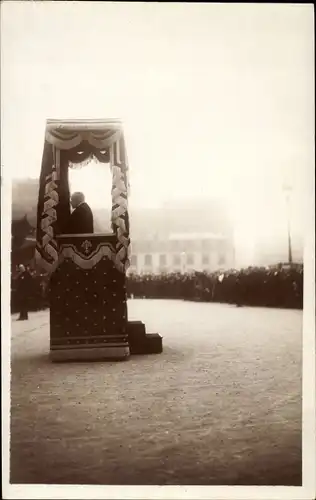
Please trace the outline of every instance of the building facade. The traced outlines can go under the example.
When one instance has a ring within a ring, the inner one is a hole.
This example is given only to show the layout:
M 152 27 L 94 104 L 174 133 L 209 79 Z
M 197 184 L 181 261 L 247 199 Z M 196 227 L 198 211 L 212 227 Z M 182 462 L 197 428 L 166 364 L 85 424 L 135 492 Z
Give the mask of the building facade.
M 175 272 L 184 273 L 188 273 L 196 271 L 203 271 L 212 272 L 222 269 L 226 269 L 234 267 L 234 249 L 233 242 L 229 239 L 219 234 L 205 233 L 175 233 L 170 235 L 165 239 L 154 239 L 132 240 L 131 249 L 131 265 L 128 273 L 137 274 L 154 274 Z

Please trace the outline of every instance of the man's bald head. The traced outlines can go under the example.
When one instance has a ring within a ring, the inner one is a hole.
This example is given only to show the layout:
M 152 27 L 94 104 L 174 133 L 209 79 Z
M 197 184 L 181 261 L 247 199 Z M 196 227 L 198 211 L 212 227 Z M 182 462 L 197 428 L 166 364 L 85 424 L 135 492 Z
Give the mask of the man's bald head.
M 83 193 L 81 192 L 76 192 L 74 193 L 73 193 L 70 200 L 71 204 L 74 209 L 78 207 L 81 203 L 85 202 L 85 197 Z

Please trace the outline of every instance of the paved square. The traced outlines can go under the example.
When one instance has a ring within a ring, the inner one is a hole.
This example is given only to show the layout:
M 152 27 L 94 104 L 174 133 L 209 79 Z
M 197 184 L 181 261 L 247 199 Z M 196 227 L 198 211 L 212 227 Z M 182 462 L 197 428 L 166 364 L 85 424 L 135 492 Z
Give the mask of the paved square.
M 11 445 L 11 483 L 121 484 L 224 484 L 301 485 L 301 379 L 302 357 L 302 311 L 255 308 L 238 308 L 228 305 L 159 300 L 130 300 L 129 305 L 129 319 L 145 321 L 147 332 L 158 332 L 164 337 L 164 353 L 159 355 L 134 356 L 125 362 L 112 362 L 53 364 L 49 360 L 49 312 L 31 313 L 28 322 L 12 320 Z

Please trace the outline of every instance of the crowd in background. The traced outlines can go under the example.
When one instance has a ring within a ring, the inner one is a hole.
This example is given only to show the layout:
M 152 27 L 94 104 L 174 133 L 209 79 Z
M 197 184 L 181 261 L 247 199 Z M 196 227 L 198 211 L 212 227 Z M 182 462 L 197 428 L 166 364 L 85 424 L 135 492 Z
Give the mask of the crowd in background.
M 303 309 L 303 265 L 278 265 L 270 268 L 250 267 L 246 269 L 211 273 L 204 272 L 163 274 L 129 275 L 127 279 L 128 298 L 177 299 L 206 302 L 213 302 L 235 304 L 239 306 L 252 306 Z M 28 311 L 35 311 L 49 307 L 49 279 L 47 275 L 31 272 L 32 278 L 31 282 L 28 286 Z M 19 281 L 16 277 L 12 279 L 11 313 L 19 312 L 19 304 L 23 301 L 22 294 L 25 295 L 25 289 L 19 285 Z
M 197 301 L 227 303 L 239 305 L 303 309 L 303 265 L 287 266 L 280 265 L 269 268 L 250 267 L 246 269 L 226 271 L 222 273 L 197 272 L 189 274 L 182 274 L 178 273 L 155 275 L 129 276 L 128 283 L 128 294 L 134 297 L 193 300 Z

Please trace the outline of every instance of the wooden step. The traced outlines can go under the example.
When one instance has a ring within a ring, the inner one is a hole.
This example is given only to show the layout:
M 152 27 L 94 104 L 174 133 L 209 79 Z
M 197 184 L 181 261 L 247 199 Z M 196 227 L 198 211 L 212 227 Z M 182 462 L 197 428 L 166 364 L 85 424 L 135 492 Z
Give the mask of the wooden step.
M 150 333 L 146 334 L 144 338 L 139 338 L 137 342 L 133 343 L 130 343 L 130 350 L 131 354 L 157 354 L 162 353 L 163 349 L 162 341 L 162 337 L 157 333 Z

